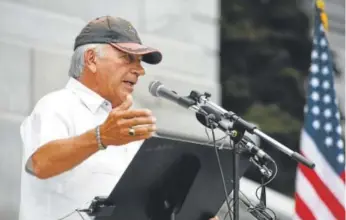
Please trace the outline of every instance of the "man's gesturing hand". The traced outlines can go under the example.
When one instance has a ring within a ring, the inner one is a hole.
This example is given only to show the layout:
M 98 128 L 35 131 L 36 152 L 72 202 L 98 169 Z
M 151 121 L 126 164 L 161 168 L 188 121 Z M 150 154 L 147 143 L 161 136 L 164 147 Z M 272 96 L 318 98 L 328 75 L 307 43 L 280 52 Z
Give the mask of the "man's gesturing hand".
M 129 110 L 132 104 L 132 97 L 128 96 L 126 100 L 118 107 L 113 109 L 104 123 L 100 127 L 101 140 L 104 145 L 121 145 L 138 140 L 146 139 L 152 136 L 154 131 L 156 131 L 155 119 L 152 115 L 151 111 L 146 109 Z M 131 136 L 130 129 L 134 132 Z

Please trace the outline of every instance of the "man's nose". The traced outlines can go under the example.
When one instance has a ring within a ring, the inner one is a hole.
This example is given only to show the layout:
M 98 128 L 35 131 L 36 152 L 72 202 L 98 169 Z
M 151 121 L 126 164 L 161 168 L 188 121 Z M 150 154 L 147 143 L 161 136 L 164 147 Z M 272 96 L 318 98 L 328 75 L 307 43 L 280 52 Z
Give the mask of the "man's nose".
M 136 66 L 133 70 L 133 73 L 137 75 L 137 77 L 145 75 L 145 71 L 143 67 L 142 68 L 141 64 L 136 64 Z

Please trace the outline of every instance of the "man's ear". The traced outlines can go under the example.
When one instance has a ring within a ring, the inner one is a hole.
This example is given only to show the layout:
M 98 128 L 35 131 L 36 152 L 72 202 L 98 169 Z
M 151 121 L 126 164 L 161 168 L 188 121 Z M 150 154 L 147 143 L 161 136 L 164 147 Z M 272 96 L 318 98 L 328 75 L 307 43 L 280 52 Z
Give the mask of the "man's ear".
M 90 69 L 88 70 L 92 72 L 92 73 L 96 73 L 96 52 L 92 49 L 88 49 L 84 54 L 84 58 L 85 68 Z

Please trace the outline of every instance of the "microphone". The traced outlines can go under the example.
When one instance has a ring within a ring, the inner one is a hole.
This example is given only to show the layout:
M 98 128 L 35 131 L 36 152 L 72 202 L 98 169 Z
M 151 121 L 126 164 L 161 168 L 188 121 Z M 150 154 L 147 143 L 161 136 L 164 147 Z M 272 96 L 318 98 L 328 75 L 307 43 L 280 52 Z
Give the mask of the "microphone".
M 257 146 L 256 145 L 250 138 L 244 135 L 242 139 L 240 140 L 239 145 L 240 147 L 245 149 L 249 152 L 256 156 L 261 160 L 267 162 L 272 161 L 270 162 L 274 162 L 274 161 L 271 156 L 270 156 L 265 152 Z
M 196 101 L 189 97 L 184 97 L 180 96 L 174 91 L 167 89 L 160 81 L 156 80 L 157 81 L 152 81 L 149 85 L 149 91 L 153 96 L 157 97 L 161 97 L 171 101 L 185 108 L 194 110 L 195 112 L 199 112 L 199 109 L 196 104 L 197 104 Z
M 213 121 L 215 119 L 222 118 L 217 123 L 218 127 L 227 132 L 230 128 L 229 123 L 224 123 L 224 121 L 231 120 L 236 127 L 240 126 L 246 131 L 252 134 L 255 134 L 263 139 L 269 143 L 274 147 L 287 155 L 293 159 L 303 164 L 312 169 L 315 167 L 315 164 L 300 154 L 293 151 L 284 145 L 257 129 L 255 125 L 251 124 L 234 113 L 226 110 L 214 103 L 208 100 L 210 94 L 206 93 L 203 95 L 193 90 L 190 95 L 185 97 L 180 96 L 175 92 L 166 88 L 160 81 L 152 81 L 149 86 L 149 91 L 153 96 L 157 97 L 161 97 L 171 101 L 183 107 L 194 111 L 208 117 L 212 116 Z

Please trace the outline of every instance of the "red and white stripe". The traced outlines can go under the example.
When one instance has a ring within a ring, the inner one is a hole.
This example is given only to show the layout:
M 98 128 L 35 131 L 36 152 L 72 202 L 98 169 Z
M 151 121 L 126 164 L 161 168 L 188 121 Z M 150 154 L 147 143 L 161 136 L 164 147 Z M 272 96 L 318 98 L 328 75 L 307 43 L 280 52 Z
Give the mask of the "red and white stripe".
M 302 165 L 299 165 L 297 173 L 296 186 L 296 207 L 295 205 L 297 219 L 308 220 L 320 219 L 323 220 L 345 220 L 345 185 L 344 178 L 338 176 L 329 164 L 320 153 L 311 137 L 303 130 L 301 138 L 301 153 L 306 157 L 315 162 L 316 166 L 314 170 L 312 170 Z

